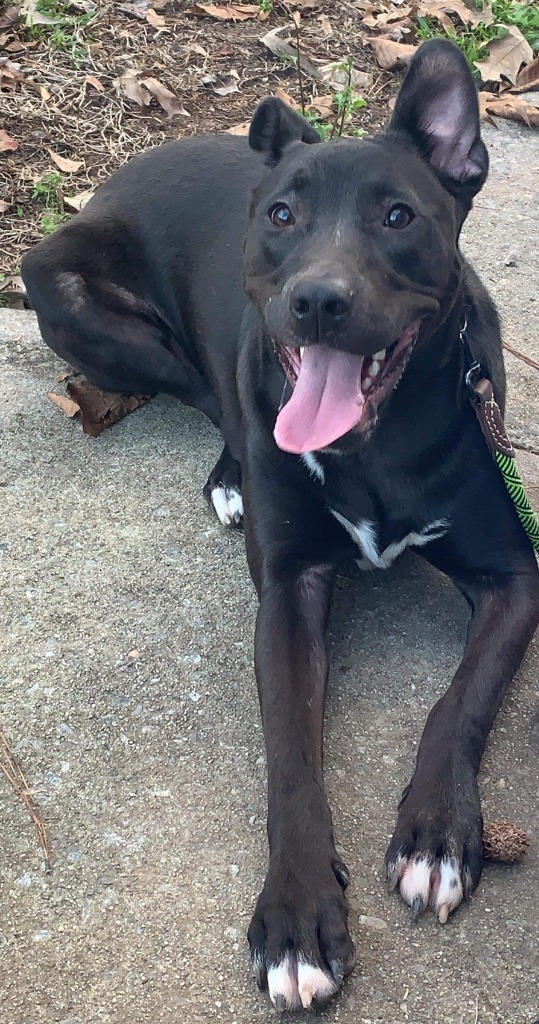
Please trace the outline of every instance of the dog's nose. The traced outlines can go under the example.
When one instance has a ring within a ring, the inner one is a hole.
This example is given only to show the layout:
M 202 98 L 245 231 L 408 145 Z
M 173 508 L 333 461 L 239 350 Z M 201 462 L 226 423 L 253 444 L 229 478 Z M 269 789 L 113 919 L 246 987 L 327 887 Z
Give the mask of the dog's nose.
M 332 282 L 311 280 L 298 282 L 291 291 L 289 303 L 294 323 L 294 328 L 297 333 L 312 340 L 323 340 L 324 335 L 341 330 L 346 326 L 352 307 L 352 294 L 339 284 Z

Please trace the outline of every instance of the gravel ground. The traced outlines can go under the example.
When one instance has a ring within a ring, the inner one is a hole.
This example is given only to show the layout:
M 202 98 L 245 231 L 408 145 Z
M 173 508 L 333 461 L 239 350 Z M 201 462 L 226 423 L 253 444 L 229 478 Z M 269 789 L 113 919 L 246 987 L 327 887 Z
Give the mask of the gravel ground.
M 194 1024 L 212 1022 L 269 1024 L 275 1015 L 250 978 L 244 935 L 265 868 L 265 771 L 252 664 L 252 639 L 255 605 L 241 537 L 227 534 L 211 517 L 199 493 L 220 447 L 214 431 L 195 413 L 166 398 L 156 399 L 94 442 L 46 399 L 62 366 L 44 347 L 31 313 L 0 310 L 0 555 L 0 713 L 3 728 L 24 766 L 51 832 L 54 871 L 45 873 L 33 824 L 6 781 L 0 781 L 1 900 L 2 914 L 0 999 L 2 1024 Z M 340 580 L 332 625 L 333 669 L 328 715 L 326 772 L 337 834 L 352 873 L 351 921 L 360 963 L 341 996 L 319 1019 L 351 1024 L 535 1024 L 539 1016 L 539 867 L 539 736 L 537 640 L 498 720 L 480 777 L 486 819 L 510 818 L 526 828 L 534 845 L 522 868 L 488 867 L 476 898 L 441 929 L 430 917 L 413 928 L 403 905 L 383 888 L 381 868 L 400 790 L 407 780 L 426 713 L 447 684 L 461 652 L 467 612 L 453 589 L 413 557 L 404 556 L 392 572 Z M 503 308 L 507 342 L 538 359 L 539 317 L 537 223 L 539 135 L 507 124 L 487 131 L 493 173 L 466 231 L 466 246 Z M 508 355 L 511 398 L 508 421 L 518 443 L 539 451 L 538 371 Z M 534 504 L 539 507 L 539 454 L 519 452 Z

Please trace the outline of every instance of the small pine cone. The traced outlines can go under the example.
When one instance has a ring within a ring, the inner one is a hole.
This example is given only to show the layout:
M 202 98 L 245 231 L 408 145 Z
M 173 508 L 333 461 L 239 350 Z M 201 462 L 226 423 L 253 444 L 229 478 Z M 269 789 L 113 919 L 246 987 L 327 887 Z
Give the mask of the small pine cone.
M 486 859 L 493 861 L 505 863 L 517 863 L 522 861 L 530 846 L 530 840 L 524 831 L 513 823 L 506 821 L 489 822 L 484 826 L 483 837 L 483 854 Z

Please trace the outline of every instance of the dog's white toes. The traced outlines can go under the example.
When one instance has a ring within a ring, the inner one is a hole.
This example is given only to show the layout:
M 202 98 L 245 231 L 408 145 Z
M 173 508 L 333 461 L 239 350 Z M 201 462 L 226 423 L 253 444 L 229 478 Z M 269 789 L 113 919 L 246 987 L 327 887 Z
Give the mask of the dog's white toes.
M 299 995 L 303 1008 L 309 1008 L 314 1001 L 324 1002 L 332 996 L 338 987 L 333 980 L 323 971 L 317 967 L 300 958 L 298 965 L 298 987 Z
M 267 976 L 269 996 L 276 1009 L 280 1011 L 300 1009 L 302 1004 L 299 992 L 296 965 L 292 957 L 287 953 L 278 963 L 268 968 Z
M 243 519 L 243 504 L 242 495 L 234 488 L 220 484 L 211 490 L 211 502 L 216 513 L 222 525 L 226 526 L 239 525 Z
M 445 856 L 440 860 L 435 860 L 430 854 L 421 854 L 408 859 L 400 855 L 388 870 L 388 880 L 391 890 L 398 886 L 402 898 L 411 908 L 414 916 L 418 917 L 429 905 L 441 923 L 445 924 L 450 914 L 457 908 L 464 898 L 464 889 L 461 878 L 458 858 Z
M 453 857 L 444 857 L 439 864 L 438 875 L 433 887 L 431 897 L 431 905 L 441 924 L 445 924 L 450 914 L 462 901 L 464 894 L 460 873 L 459 861 Z
M 428 905 L 431 888 L 431 877 L 434 865 L 432 858 L 428 855 L 419 855 L 407 861 L 401 873 L 400 882 L 400 892 L 402 897 L 411 908 L 415 916 L 421 914 Z

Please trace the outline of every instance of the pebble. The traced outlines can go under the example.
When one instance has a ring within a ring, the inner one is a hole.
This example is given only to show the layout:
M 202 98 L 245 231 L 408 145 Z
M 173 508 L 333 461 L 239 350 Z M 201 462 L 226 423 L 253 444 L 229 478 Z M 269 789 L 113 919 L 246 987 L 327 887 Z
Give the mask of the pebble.
M 359 915 L 359 924 L 367 928 L 371 928 L 378 931 L 386 931 L 388 926 L 386 922 L 379 918 L 366 915 Z

